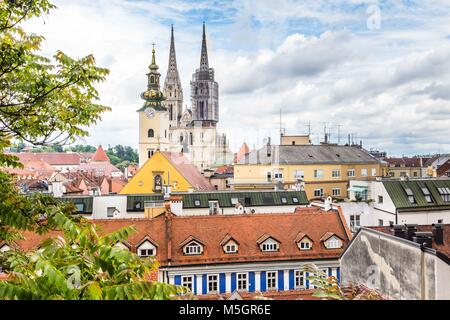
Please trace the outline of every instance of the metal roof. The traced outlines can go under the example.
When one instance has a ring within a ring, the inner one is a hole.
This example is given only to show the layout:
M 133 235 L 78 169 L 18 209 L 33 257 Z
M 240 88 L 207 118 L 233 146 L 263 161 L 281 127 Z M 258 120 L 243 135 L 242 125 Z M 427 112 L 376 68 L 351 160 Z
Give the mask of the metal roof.
M 267 206 L 300 205 L 305 205 L 309 204 L 305 191 L 264 191 L 258 192 L 252 191 L 250 192 L 226 192 L 196 193 L 180 194 L 183 198 L 183 208 L 209 208 L 209 201 L 218 201 L 220 207 L 233 207 L 237 203 L 232 203 L 232 199 L 236 199 L 244 206 Z M 292 198 L 297 198 L 298 202 L 294 202 Z M 195 205 L 196 201 L 199 201 L 199 205 Z M 283 197 L 286 200 L 282 200 Z
M 253 150 L 242 159 L 238 164 L 272 164 L 276 163 L 283 164 L 363 164 L 370 163 L 377 164 L 382 162 L 372 156 L 366 150 L 356 146 L 334 145 L 272 145 L 270 146 L 265 146 L 258 150 Z
M 407 180 L 403 181 L 399 180 L 395 181 L 384 181 L 382 182 L 394 204 L 397 209 L 406 208 L 410 209 L 417 208 L 427 208 L 431 209 L 446 208 L 450 208 L 450 202 L 444 202 L 437 188 L 445 187 L 450 188 L 450 179 L 422 179 L 418 180 Z M 432 203 L 428 203 L 422 190 L 422 186 L 428 188 L 432 199 Z M 405 188 L 409 188 L 412 192 L 412 196 L 414 196 L 415 202 L 411 203 L 406 192 Z

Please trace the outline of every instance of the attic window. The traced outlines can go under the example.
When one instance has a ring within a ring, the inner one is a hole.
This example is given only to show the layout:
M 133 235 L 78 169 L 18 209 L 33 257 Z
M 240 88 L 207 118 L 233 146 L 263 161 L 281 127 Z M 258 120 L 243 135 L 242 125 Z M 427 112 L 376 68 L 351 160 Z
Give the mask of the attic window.
M 135 202 L 134 207 L 134 209 L 141 209 L 142 207 L 142 202 L 138 201 L 139 202 Z
M 282 203 L 285 204 L 287 203 L 287 198 L 286 197 L 282 197 L 281 200 Z
M 199 207 L 201 203 L 199 199 L 195 199 L 194 201 L 194 205 L 197 207 Z
M 236 204 L 239 202 L 238 199 L 239 198 L 231 198 L 231 204 L 235 205 Z
M 198 255 L 202 253 L 202 246 L 196 242 L 194 240 L 184 247 L 184 251 L 185 255 Z
M 415 198 L 411 189 L 407 187 L 404 188 L 404 189 L 407 195 L 408 199 L 411 204 L 414 204 L 416 202 L 415 199 Z
M 224 247 L 224 249 L 225 253 L 230 254 L 236 253 L 238 252 L 238 248 L 237 244 L 233 243 L 234 242 L 231 242 L 227 243 Z
M 443 201 L 446 202 L 450 202 L 450 189 L 447 187 L 439 187 L 438 190 L 441 196 Z
M 330 238 L 325 242 L 326 249 L 337 249 L 342 247 L 342 242 L 338 237 L 334 236 Z
M 298 203 L 299 201 L 297 197 L 292 197 L 292 201 L 295 203 Z
M 427 187 L 422 187 L 421 189 L 427 202 L 430 203 L 434 202 L 433 201 L 430 193 Z
M 251 198 L 249 197 L 245 197 L 244 201 L 245 205 L 251 205 Z
M 275 252 L 279 251 L 279 243 L 275 240 L 271 238 L 268 239 L 262 243 L 261 243 L 260 247 L 261 251 L 266 252 Z

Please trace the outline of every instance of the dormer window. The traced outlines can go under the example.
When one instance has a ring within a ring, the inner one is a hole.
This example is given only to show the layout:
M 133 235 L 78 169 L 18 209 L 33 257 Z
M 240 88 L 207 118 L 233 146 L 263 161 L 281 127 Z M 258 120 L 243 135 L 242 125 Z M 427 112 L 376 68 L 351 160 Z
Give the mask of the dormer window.
M 342 248 L 343 244 L 343 243 L 342 239 L 333 233 L 332 232 L 328 232 L 324 234 L 324 235 L 321 239 L 322 242 L 323 240 L 324 246 L 328 249 L 338 249 Z
M 266 234 L 267 235 L 263 235 L 260 239 L 257 240 L 257 244 L 259 245 L 262 252 L 275 252 L 279 251 L 280 242 Z
M 203 253 L 204 244 L 197 238 L 193 236 L 190 236 L 180 244 L 180 247 L 182 247 L 183 253 L 186 255 L 199 255 Z
M 404 188 L 404 189 L 407 195 L 408 199 L 408 201 L 412 204 L 416 203 L 414 195 L 411 189 L 407 187 Z
M 221 242 L 220 244 L 222 247 L 224 251 L 224 253 L 229 254 L 233 254 L 238 253 L 238 249 L 239 243 L 228 234 L 227 234 Z
M 281 202 L 284 204 L 288 203 L 287 202 L 287 198 L 285 197 L 281 197 Z
M 299 201 L 297 197 L 292 197 L 293 204 L 294 203 L 298 203 Z
M 193 242 L 189 244 L 185 247 L 185 254 L 188 255 L 196 255 L 201 254 L 201 247 L 198 243 L 194 242 Z
M 439 194 L 440 194 L 443 201 L 446 202 L 450 202 L 450 188 L 446 187 L 439 187 L 438 190 Z
M 199 199 L 195 199 L 194 202 L 194 204 L 196 207 L 200 207 L 201 203 Z
M 299 233 L 296 238 L 295 240 L 299 249 L 302 250 L 310 250 L 312 249 L 313 241 L 304 233 Z
M 148 240 L 144 240 L 142 243 L 137 246 L 137 252 L 140 257 L 147 257 L 156 256 L 156 246 L 152 241 Z

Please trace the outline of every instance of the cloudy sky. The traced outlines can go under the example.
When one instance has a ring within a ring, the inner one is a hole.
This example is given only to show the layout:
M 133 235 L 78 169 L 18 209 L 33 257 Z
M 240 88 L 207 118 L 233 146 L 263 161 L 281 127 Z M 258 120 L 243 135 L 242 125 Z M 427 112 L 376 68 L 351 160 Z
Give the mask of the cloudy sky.
M 341 1 L 311 0 L 305 1 L 283 0 L 234 1 L 230 0 L 203 1 L 183 0 L 166 1 L 146 0 L 52 0 L 58 6 L 49 16 L 30 22 L 26 28 L 45 36 L 44 54 L 51 56 L 58 48 L 73 57 L 81 57 L 93 52 L 99 65 L 110 69 L 108 80 L 99 86 L 102 103 L 111 107 L 113 111 L 104 115 L 102 122 L 90 129 L 90 136 L 83 143 L 108 145 L 123 144 L 137 147 L 138 133 L 138 116 L 136 111 L 143 103 L 139 96 L 146 86 L 145 74 L 151 58 L 151 43 L 156 42 L 157 62 L 164 77 L 167 69 L 170 34 L 170 25 L 174 24 L 178 66 L 184 90 L 184 104 L 190 108 L 189 84 L 193 71 L 199 66 L 202 22 L 206 22 L 210 66 L 215 68 L 220 90 L 220 130 L 227 134 L 234 152 L 245 140 L 251 148 L 262 144 L 265 137 L 271 136 L 273 141 L 279 141 L 280 108 L 282 112 L 282 126 L 287 134 L 307 133 L 309 123 L 314 143 L 322 140 L 325 125 L 333 142 L 337 142 L 339 129 L 341 143 L 347 141 L 347 135 L 351 133 L 356 141 L 362 140 L 364 147 L 385 150 L 391 155 L 405 155 L 450 152 L 450 0 L 397 0 L 385 1 L 353 0 Z

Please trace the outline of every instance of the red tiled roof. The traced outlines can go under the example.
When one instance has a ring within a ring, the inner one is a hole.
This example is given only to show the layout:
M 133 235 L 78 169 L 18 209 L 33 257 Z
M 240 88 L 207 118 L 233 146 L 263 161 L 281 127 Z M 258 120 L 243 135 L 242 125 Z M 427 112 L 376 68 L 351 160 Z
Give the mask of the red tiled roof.
M 12 153 L 12 155 L 17 156 L 22 163 L 29 161 L 42 161 L 47 163 L 51 165 L 80 165 L 80 155 L 76 153 L 52 152 L 46 153 Z
M 422 158 L 422 160 L 418 157 L 404 157 L 400 158 L 384 158 L 383 160 L 387 162 L 389 166 L 398 167 L 404 166 L 405 167 L 418 167 L 425 166 L 425 162 L 429 159 L 427 158 Z
M 244 142 L 242 146 L 240 148 L 236 155 L 236 157 L 235 162 L 237 163 L 241 160 L 242 160 L 244 156 L 250 152 L 250 150 L 247 144 Z
M 319 239 L 327 232 L 332 232 L 343 239 L 344 247 L 349 242 L 341 215 L 334 211 L 324 212 L 317 208 L 316 211 L 307 210 L 303 213 L 234 215 L 206 216 L 185 216 L 162 215 L 152 219 L 122 219 L 96 220 L 92 222 L 100 227 L 102 233 L 108 233 L 130 225 L 136 226 L 137 232 L 131 235 L 128 241 L 134 248 L 145 237 L 149 236 L 158 243 L 157 258 L 163 268 L 171 258 L 171 265 L 192 265 L 266 261 L 313 260 L 324 259 L 337 259 L 344 249 L 327 249 Z M 190 237 L 193 237 L 200 240 L 204 245 L 203 255 L 185 256 L 180 244 Z M 263 234 L 267 234 L 281 242 L 279 252 L 262 252 L 256 242 Z M 225 254 L 220 244 L 227 233 L 239 242 L 239 254 Z M 24 231 L 25 240 L 18 240 L 18 245 L 26 250 L 37 246 L 43 237 Z M 311 250 L 305 251 L 300 251 L 295 240 L 299 232 L 305 232 L 314 243 Z M 167 223 L 172 241 L 170 246 L 166 240 L 166 223 Z
M 444 244 L 438 244 L 434 241 L 434 237 L 432 243 L 432 248 L 440 252 L 450 258 L 450 224 L 446 224 L 444 225 L 443 236 Z M 384 226 L 382 227 L 369 227 L 372 229 L 385 233 L 393 235 L 393 229 L 389 226 Z M 432 225 L 418 225 L 417 227 L 417 231 L 424 232 L 432 232 Z
M 106 176 L 110 177 L 113 172 L 122 172 L 118 168 L 113 165 L 108 161 L 98 161 L 100 162 L 96 162 L 82 163 L 78 168 L 78 170 L 90 173 L 92 172 L 97 175 L 100 176 Z
M 105 162 L 109 162 L 110 160 L 106 153 L 105 152 L 101 145 L 100 144 L 95 153 L 91 159 L 91 161 Z
M 234 170 L 233 166 L 225 165 L 219 167 L 215 170 L 214 174 L 234 174 Z
M 192 163 L 190 163 L 186 157 L 184 157 L 183 153 L 162 151 L 161 153 L 180 173 L 189 183 L 195 190 L 204 191 L 211 191 L 215 189 L 210 183 L 198 170 Z

